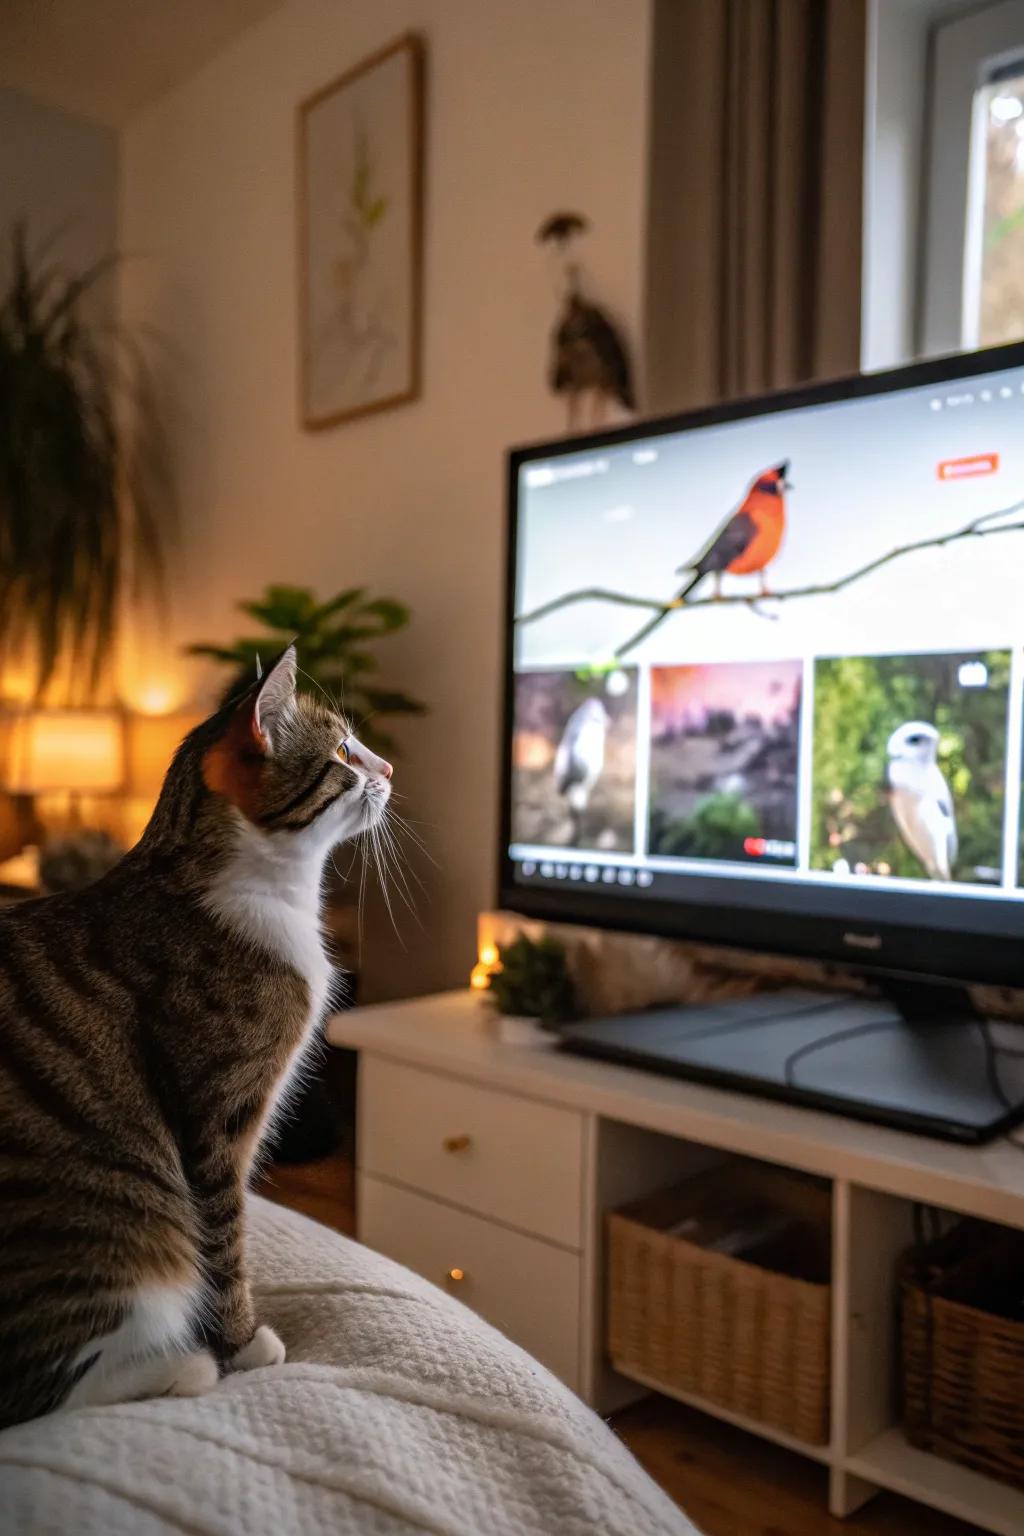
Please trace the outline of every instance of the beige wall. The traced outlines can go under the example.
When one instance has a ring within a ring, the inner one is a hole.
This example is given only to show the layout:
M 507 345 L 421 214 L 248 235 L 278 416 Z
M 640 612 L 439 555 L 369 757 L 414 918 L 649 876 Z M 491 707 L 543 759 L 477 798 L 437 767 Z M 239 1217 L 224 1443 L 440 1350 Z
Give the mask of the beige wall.
M 390 996 L 460 983 L 471 963 L 475 912 L 491 900 L 497 790 L 503 518 L 502 452 L 510 443 L 558 433 L 564 416 L 543 385 L 545 346 L 554 306 L 549 270 L 532 237 L 541 217 L 563 206 L 586 210 L 595 225 L 588 255 L 597 290 L 635 334 L 641 299 L 649 0 L 293 0 L 128 127 L 123 140 L 122 245 L 133 256 L 123 275 L 125 314 L 159 328 L 178 397 L 171 425 L 180 467 L 185 530 L 172 624 L 156 657 L 163 668 L 181 641 L 233 633 L 232 601 L 273 580 L 315 583 L 325 595 L 357 580 L 406 599 L 416 614 L 411 632 L 390 642 L 385 669 L 394 681 L 430 700 L 430 717 L 407 726 L 397 782 L 439 868 L 423 866 L 422 931 L 406 923 L 405 950 L 375 916 L 369 926 L 365 967 L 369 994 Z M 424 31 L 428 43 L 425 389 L 421 402 L 316 435 L 297 429 L 292 113 L 299 99 L 408 27 Z
M 31 254 L 44 248 L 69 272 L 79 272 L 112 253 L 116 247 L 118 210 L 117 140 L 113 131 L 5 88 L 0 88 L 0 284 L 5 283 L 9 269 L 10 231 L 19 220 L 25 224 Z

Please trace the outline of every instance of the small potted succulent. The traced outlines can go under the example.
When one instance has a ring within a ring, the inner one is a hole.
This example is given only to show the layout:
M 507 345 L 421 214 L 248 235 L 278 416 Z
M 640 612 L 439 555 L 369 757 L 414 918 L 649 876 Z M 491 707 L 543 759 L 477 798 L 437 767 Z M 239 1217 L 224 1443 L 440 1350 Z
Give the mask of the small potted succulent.
M 497 947 L 498 961 L 490 977 L 489 989 L 499 1013 L 516 1018 L 535 1019 L 546 1029 L 580 1016 L 574 985 L 568 969 L 565 948 L 557 941 L 546 936 L 535 940 L 521 934 L 511 943 Z

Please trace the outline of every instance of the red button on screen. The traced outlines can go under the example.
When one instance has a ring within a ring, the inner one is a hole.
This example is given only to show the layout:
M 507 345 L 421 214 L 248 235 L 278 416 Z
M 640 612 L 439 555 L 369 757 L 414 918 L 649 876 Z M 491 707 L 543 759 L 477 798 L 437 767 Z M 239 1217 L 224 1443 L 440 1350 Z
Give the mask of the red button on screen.
M 938 477 L 942 480 L 954 480 L 996 473 L 999 467 L 999 453 L 988 453 L 942 461 L 938 465 Z

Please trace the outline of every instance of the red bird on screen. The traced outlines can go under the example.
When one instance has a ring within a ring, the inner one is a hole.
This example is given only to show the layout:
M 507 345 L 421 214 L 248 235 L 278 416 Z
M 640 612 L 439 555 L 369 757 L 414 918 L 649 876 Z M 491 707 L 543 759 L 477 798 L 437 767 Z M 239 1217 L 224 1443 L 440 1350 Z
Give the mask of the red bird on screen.
M 737 575 L 759 573 L 762 596 L 767 594 L 764 572 L 779 552 L 785 532 L 785 492 L 793 488 L 786 478 L 789 466 L 788 460 L 760 473 L 753 482 L 739 508 L 726 519 L 700 554 L 677 570 L 679 575 L 692 571 L 692 578 L 676 597 L 678 602 L 685 601 L 707 574 L 713 576 L 716 597 L 721 595 L 721 577 L 726 572 Z

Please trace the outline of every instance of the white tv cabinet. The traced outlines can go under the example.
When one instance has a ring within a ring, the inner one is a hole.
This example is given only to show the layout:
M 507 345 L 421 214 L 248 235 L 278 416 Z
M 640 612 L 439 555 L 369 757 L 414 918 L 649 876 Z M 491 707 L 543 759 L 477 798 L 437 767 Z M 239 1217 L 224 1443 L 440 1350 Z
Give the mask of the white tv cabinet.
M 832 1438 L 827 1446 L 809 1446 L 693 1397 L 682 1400 L 828 1465 L 832 1513 L 849 1515 L 881 1488 L 891 1489 L 1004 1536 L 1024 1533 L 1024 1492 L 908 1446 L 896 1413 L 895 1271 L 899 1256 L 911 1241 L 914 1201 L 1024 1228 L 1024 1150 L 1002 1141 L 983 1148 L 966 1148 L 562 1053 L 546 1040 L 511 1045 L 499 1037 L 491 1010 L 476 994 L 462 991 L 395 1004 L 360 1008 L 331 1019 L 328 1039 L 359 1052 L 357 1218 L 359 1239 L 454 1291 L 557 1373 L 604 1414 L 637 1394 L 637 1384 L 610 1369 L 603 1347 L 604 1212 L 733 1153 L 826 1176 L 833 1188 Z

